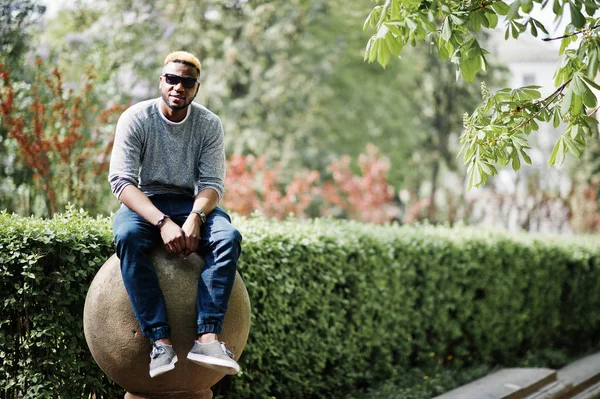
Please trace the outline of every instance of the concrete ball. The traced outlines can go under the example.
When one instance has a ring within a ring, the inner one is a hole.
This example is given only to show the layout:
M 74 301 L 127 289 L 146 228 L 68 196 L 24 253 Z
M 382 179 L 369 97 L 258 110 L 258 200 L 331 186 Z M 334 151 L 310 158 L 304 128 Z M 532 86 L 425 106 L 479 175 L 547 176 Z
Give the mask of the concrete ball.
M 197 283 L 204 264 L 204 259 L 194 253 L 185 261 L 182 256 L 169 255 L 160 245 L 151 256 L 165 298 L 169 323 L 171 327 L 171 341 L 179 359 L 174 370 L 154 378 L 149 377 L 149 367 L 151 346 L 140 330 L 121 277 L 119 259 L 114 255 L 104 264 L 95 277 L 87 294 L 84 311 L 84 331 L 87 343 L 96 362 L 109 377 L 128 392 L 157 392 L 199 392 L 207 390 L 225 375 L 190 362 L 186 357 L 197 334 L 197 318 L 196 305 Z M 240 275 L 236 272 L 236 277 L 220 338 L 239 360 L 248 338 L 250 323 L 250 303 L 248 293 Z

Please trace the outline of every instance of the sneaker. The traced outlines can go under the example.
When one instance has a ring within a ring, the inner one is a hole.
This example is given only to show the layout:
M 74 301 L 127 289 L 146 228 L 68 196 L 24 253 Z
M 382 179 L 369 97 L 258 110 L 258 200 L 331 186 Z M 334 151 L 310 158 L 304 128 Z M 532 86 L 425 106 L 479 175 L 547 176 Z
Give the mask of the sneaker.
M 202 366 L 227 374 L 232 375 L 237 374 L 240 370 L 238 363 L 233 359 L 234 357 L 233 353 L 226 348 L 224 342 L 215 341 L 205 344 L 200 344 L 196 340 L 193 347 L 190 351 L 187 356 L 188 359 Z
M 168 345 L 160 345 L 154 344 L 153 350 L 150 355 L 151 359 L 150 366 L 150 377 L 155 377 L 162 374 L 174 369 L 175 364 L 178 360 L 177 356 L 172 346 Z

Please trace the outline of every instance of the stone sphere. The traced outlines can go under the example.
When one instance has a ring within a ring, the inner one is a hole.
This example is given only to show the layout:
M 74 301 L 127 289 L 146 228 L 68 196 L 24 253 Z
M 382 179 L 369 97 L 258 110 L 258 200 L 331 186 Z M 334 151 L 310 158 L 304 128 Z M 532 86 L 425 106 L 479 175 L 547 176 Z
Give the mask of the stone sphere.
M 205 260 L 195 253 L 184 260 L 182 256 L 169 255 L 161 245 L 151 256 L 165 298 L 169 323 L 171 327 L 171 340 L 178 357 L 174 370 L 154 378 L 149 377 L 149 367 L 151 346 L 139 327 L 121 277 L 119 260 L 114 254 L 99 270 L 88 291 L 84 309 L 84 332 L 87 343 L 96 362 L 109 377 L 128 392 L 135 393 L 204 392 L 225 376 L 213 370 L 206 369 L 186 359 L 187 353 L 191 348 L 197 333 L 197 316 L 196 305 L 197 283 Z M 219 337 L 234 354 L 238 362 L 248 338 L 250 322 L 250 303 L 248 293 L 240 275 L 237 273 L 224 323 L 223 331 Z

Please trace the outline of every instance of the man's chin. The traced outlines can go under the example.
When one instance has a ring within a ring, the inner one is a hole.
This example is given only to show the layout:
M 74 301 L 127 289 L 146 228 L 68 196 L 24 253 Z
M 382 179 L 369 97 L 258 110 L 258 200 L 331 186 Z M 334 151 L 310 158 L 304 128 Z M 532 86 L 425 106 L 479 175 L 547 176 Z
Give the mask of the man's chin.
M 166 104 L 168 105 L 168 107 L 173 110 L 182 110 L 186 108 L 188 106 L 184 103 L 180 104 L 175 104 L 171 102 L 170 102 Z

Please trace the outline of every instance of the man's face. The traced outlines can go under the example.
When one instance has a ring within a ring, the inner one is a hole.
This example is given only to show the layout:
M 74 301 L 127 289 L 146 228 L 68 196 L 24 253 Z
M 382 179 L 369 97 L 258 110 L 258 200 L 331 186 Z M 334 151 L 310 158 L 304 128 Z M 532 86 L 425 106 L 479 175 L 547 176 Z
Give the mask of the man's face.
M 196 95 L 200 86 L 199 83 L 195 83 L 191 88 L 184 87 L 184 82 L 181 81 L 176 84 L 172 84 L 167 83 L 167 79 L 164 75 L 175 75 L 175 76 L 197 80 L 199 73 L 194 67 L 179 63 L 171 62 L 163 67 L 163 74 L 160 78 L 160 85 L 161 95 L 164 102 L 171 110 L 183 110 L 192 102 Z

